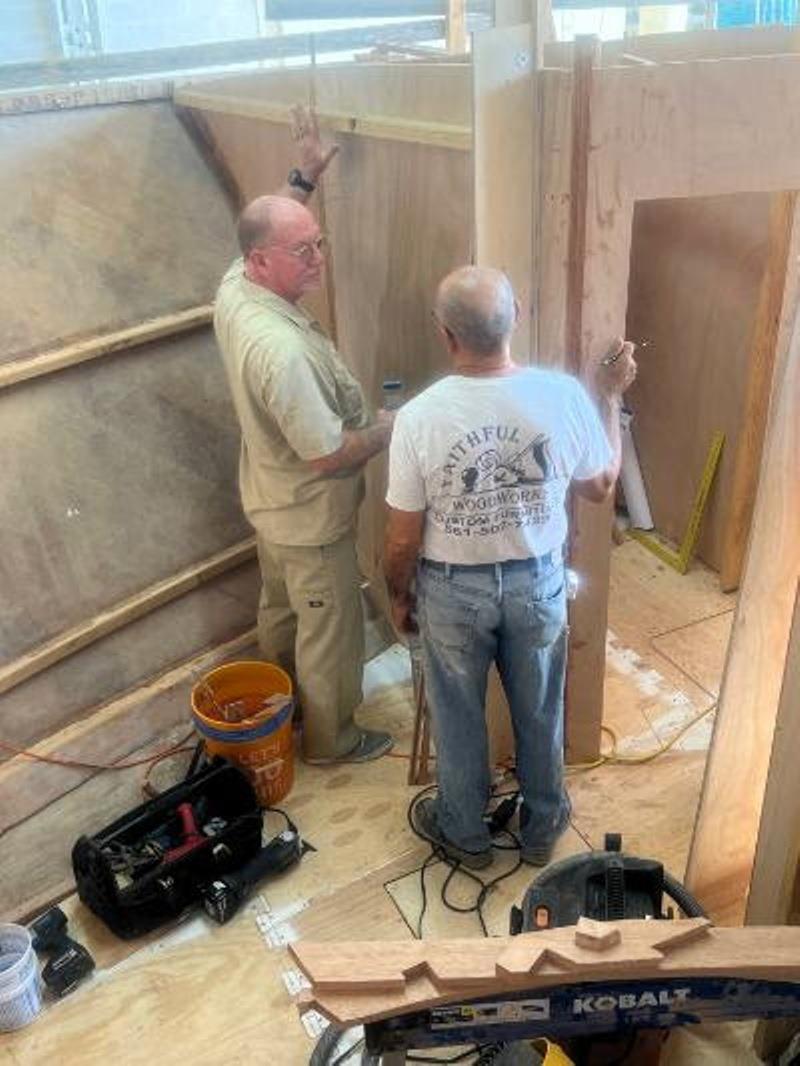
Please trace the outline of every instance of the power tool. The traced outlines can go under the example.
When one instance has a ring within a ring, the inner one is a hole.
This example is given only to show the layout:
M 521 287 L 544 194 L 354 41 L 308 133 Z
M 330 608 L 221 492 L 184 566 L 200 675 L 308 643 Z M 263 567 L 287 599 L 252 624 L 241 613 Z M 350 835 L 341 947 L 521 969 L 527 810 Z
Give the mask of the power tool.
M 291 825 L 274 838 L 251 860 L 238 870 L 215 879 L 201 889 L 202 904 L 207 914 L 218 923 L 225 924 L 234 916 L 253 887 L 265 877 L 280 874 L 298 862 L 303 852 L 302 841 L 295 827 Z
M 42 978 L 46 986 L 58 997 L 63 997 L 73 990 L 79 982 L 91 973 L 95 967 L 94 960 L 85 947 L 67 935 L 67 917 L 61 908 L 53 907 L 33 922 L 30 929 L 33 934 L 33 946 L 36 951 L 46 953 L 50 956 L 42 971 Z

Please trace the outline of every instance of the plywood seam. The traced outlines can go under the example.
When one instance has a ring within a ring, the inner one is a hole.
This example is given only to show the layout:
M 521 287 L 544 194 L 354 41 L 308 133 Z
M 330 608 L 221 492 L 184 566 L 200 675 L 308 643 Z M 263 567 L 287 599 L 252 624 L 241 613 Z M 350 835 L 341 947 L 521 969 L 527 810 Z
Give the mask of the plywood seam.
M 733 606 L 724 610 L 696 618 L 691 621 L 670 629 L 660 632 L 651 635 L 649 639 L 653 641 L 661 638 L 684 630 L 690 628 L 703 622 L 722 617 L 733 612 L 735 609 Z
M 153 584 L 140 592 L 110 607 L 84 622 L 79 623 L 0 668 L 0 694 L 4 693 L 72 654 L 193 589 L 212 578 L 241 565 L 255 557 L 255 537 L 250 537 L 187 568 L 177 574 Z

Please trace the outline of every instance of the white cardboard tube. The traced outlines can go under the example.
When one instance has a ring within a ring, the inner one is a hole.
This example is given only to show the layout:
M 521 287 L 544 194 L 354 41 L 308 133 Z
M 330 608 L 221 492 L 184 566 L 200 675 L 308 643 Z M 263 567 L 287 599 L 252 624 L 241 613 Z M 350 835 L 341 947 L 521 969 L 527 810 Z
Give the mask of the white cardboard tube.
M 631 432 L 632 412 L 623 409 L 621 417 L 622 459 L 620 476 L 623 492 L 632 526 L 644 530 L 653 530 L 653 523 L 645 485 L 643 480 L 633 437 Z

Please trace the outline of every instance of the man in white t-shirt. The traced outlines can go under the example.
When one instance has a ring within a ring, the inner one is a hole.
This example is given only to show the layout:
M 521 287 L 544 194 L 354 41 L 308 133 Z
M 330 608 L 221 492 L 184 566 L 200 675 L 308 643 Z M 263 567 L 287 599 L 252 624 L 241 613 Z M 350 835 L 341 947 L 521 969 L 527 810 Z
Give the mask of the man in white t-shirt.
M 384 562 L 395 624 L 402 633 L 419 632 L 426 689 L 436 739 L 438 787 L 436 798 L 423 798 L 413 809 L 414 828 L 464 865 L 480 869 L 492 861 L 491 838 L 483 817 L 491 789 L 484 699 L 489 668 L 495 661 L 509 702 L 516 743 L 516 768 L 522 795 L 520 830 L 523 861 L 543 866 L 569 819 L 569 801 L 563 786 L 563 695 L 567 642 L 563 554 L 567 531 L 566 495 L 570 485 L 590 500 L 601 502 L 612 492 L 620 467 L 619 414 L 622 394 L 636 374 L 632 345 L 619 341 L 614 361 L 598 364 L 594 380 L 596 406 L 578 379 L 557 371 L 516 366 L 510 357 L 510 339 L 518 316 L 513 293 L 506 276 L 495 270 L 464 266 L 441 282 L 434 315 L 451 359 L 452 373 L 406 404 L 396 415 L 390 450 L 389 515 Z

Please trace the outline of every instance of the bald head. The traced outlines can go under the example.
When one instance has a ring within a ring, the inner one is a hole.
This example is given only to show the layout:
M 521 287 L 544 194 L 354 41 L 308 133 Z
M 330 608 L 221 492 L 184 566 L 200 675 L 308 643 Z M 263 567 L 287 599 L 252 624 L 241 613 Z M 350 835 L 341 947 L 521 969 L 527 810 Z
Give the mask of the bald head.
M 441 324 L 463 348 L 480 355 L 489 356 L 501 350 L 513 331 L 516 319 L 516 309 L 513 291 L 506 275 L 497 270 L 466 265 L 450 274 L 440 284 L 436 299 L 436 314 Z
M 250 202 L 242 211 L 239 217 L 237 227 L 238 243 L 245 259 L 254 248 L 262 247 L 270 243 L 290 243 L 299 227 L 307 227 L 310 220 L 313 224 L 313 217 L 307 209 L 296 201 L 289 198 L 270 195 L 264 195 Z

